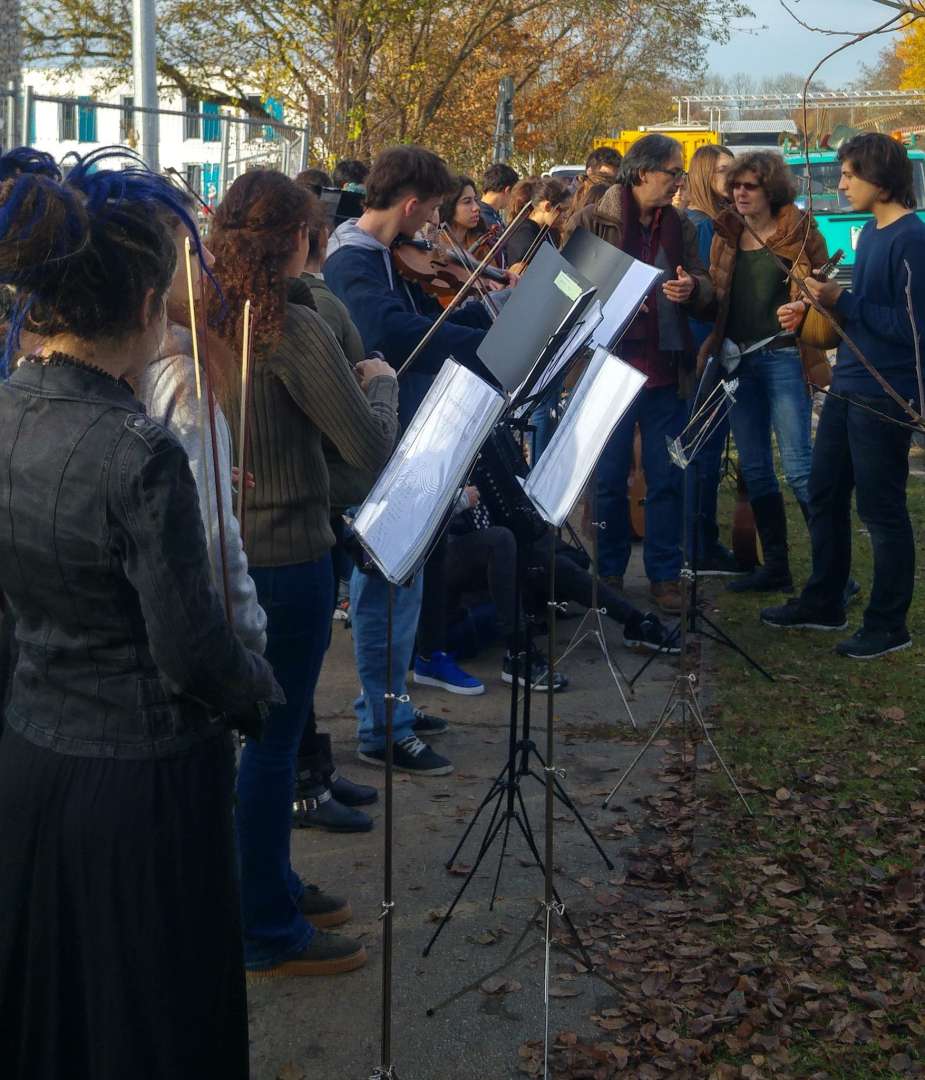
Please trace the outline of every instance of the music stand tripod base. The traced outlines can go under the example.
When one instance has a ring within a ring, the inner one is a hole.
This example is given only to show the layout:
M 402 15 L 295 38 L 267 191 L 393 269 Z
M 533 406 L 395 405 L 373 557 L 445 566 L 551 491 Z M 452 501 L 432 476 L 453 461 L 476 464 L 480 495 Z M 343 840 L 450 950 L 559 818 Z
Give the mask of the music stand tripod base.
M 751 808 L 711 736 L 701 708 L 697 691 L 697 676 L 691 673 L 682 673 L 675 677 L 669 697 L 647 739 L 616 784 L 603 801 L 602 808 L 606 808 L 640 761 L 672 714 L 680 707 L 682 715 L 682 738 L 688 734 L 688 713 L 692 715 L 704 738 L 749 815 L 754 816 Z M 694 748 L 694 763 L 696 768 L 696 747 Z
M 582 617 L 567 647 L 557 660 L 558 665 L 588 639 L 598 647 L 606 662 L 611 676 L 619 692 L 623 705 L 633 729 L 638 731 L 638 726 L 629 704 L 628 697 L 633 695 L 632 681 L 627 679 L 620 665 L 611 657 L 604 630 L 603 617 L 607 610 L 599 604 L 599 554 L 598 531 L 606 528 L 606 522 L 592 520 L 591 568 L 592 590 L 591 605 Z M 591 478 L 592 501 L 596 515 L 596 496 L 597 472 L 596 467 Z

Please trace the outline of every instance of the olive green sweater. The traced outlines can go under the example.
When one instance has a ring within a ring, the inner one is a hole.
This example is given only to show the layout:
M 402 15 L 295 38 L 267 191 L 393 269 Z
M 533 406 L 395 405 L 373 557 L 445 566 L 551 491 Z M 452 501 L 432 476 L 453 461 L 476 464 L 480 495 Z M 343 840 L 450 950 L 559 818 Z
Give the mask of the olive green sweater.
M 348 464 L 377 472 L 390 456 L 397 430 L 398 382 L 392 377 L 375 377 L 363 395 L 335 338 L 318 314 L 305 306 L 288 303 L 282 339 L 271 357 L 255 360 L 248 440 L 248 468 L 254 473 L 256 488 L 247 493 L 244 538 L 249 563 L 256 567 L 289 565 L 320 559 L 336 542 L 329 523 L 329 477 L 322 450 L 322 434 L 328 437 Z M 239 453 L 240 402 L 236 394 L 225 405 L 235 442 L 236 459 Z

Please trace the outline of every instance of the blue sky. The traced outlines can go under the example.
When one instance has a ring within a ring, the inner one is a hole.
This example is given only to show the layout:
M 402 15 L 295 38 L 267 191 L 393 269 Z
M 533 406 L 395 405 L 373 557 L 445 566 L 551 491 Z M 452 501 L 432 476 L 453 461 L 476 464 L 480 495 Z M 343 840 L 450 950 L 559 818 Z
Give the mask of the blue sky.
M 749 0 L 749 5 L 755 13 L 755 19 L 741 24 L 742 29 L 734 31 L 729 44 L 712 46 L 708 52 L 709 72 L 723 75 L 745 71 L 759 77 L 790 71 L 807 74 L 819 59 L 844 39 L 810 32 L 794 21 L 777 0 Z M 872 0 L 786 0 L 788 6 L 804 21 L 811 25 L 858 32 L 880 25 L 889 18 L 892 10 Z M 861 63 L 872 63 L 887 39 L 883 34 L 850 48 L 828 62 L 818 75 L 830 88 L 839 88 L 855 78 Z

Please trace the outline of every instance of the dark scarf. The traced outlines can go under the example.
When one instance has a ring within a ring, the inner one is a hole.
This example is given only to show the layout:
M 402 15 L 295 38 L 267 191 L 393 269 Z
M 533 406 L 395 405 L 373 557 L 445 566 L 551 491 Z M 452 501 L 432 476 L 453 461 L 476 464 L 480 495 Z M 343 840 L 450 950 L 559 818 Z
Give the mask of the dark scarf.
M 674 277 L 676 268 L 683 264 L 684 246 L 680 215 L 671 207 L 659 208 L 654 214 L 650 232 L 645 236 L 640 220 L 639 207 L 628 185 L 624 185 L 622 191 L 623 250 L 633 257 L 666 270 L 670 279 Z M 685 313 L 678 306 L 667 301 L 658 284 L 646 298 L 647 312 L 641 312 L 627 330 L 623 340 L 634 342 L 644 342 L 648 344 L 647 352 L 658 349 L 661 337 L 660 324 L 667 317 L 679 320 L 680 336 L 683 343 L 683 352 L 689 355 L 693 354 L 694 344 Z

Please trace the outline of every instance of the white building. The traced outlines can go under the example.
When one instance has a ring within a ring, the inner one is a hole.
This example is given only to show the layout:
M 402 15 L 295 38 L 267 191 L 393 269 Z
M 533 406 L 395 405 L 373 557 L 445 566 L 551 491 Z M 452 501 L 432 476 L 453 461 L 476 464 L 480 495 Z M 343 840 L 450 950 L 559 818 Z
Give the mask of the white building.
M 159 88 L 159 109 L 190 115 L 159 115 L 159 150 L 161 170 L 176 170 L 210 205 L 218 201 L 225 186 L 247 167 L 259 164 L 271 165 L 293 175 L 305 159 L 301 143 L 307 137 L 300 128 L 283 132 L 261 121 L 245 119 L 239 110 L 223 108 L 212 102 L 186 99 L 175 88 Z M 62 161 L 68 153 L 83 155 L 99 147 L 118 145 L 137 146 L 138 113 L 132 113 L 133 95 L 130 83 L 96 95 L 93 89 L 101 84 L 106 70 L 98 67 L 85 69 L 72 78 L 52 69 L 26 69 L 22 75 L 28 116 L 24 128 L 28 144 Z M 271 99 L 263 105 L 277 120 L 283 121 L 282 107 Z

